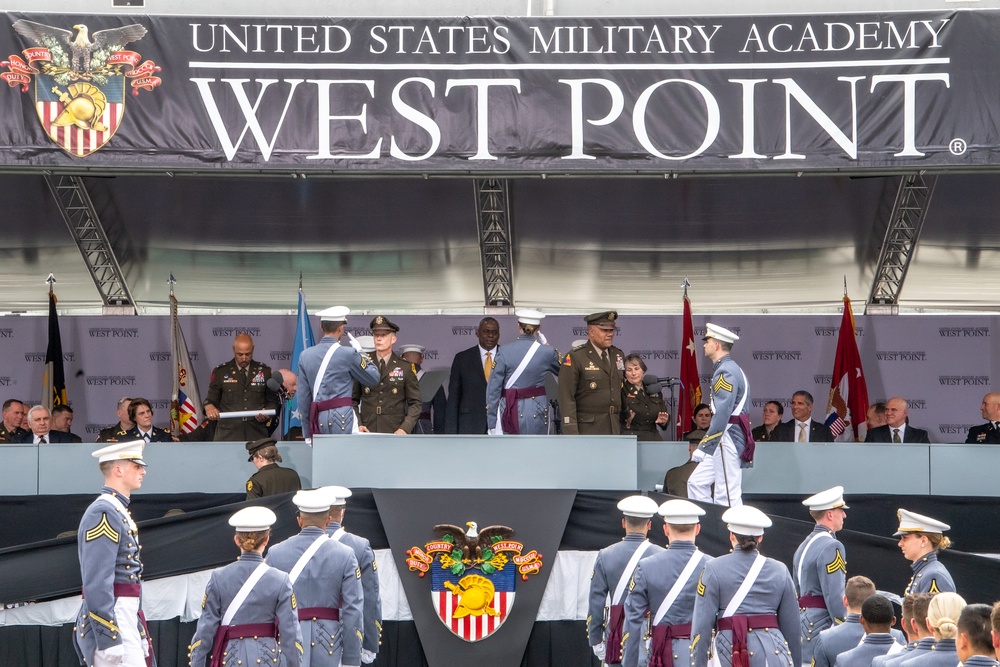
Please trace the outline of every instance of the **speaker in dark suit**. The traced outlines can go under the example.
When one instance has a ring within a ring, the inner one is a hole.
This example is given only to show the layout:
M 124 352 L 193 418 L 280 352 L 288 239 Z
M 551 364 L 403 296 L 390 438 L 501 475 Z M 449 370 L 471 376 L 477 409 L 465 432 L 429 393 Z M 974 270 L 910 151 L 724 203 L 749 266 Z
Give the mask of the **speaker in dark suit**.
M 74 443 L 70 433 L 58 431 L 50 431 L 44 436 L 48 443 Z M 31 430 L 19 436 L 14 442 L 21 444 L 32 444 L 35 440 L 35 435 Z
M 782 442 L 793 442 L 798 441 L 798 435 L 795 418 L 782 423 L 775 427 L 770 440 Z M 814 420 L 809 420 L 809 442 L 833 442 L 833 438 L 829 428 L 824 424 Z
M 489 352 L 491 362 L 495 358 L 499 336 L 499 323 L 492 316 L 482 319 L 476 331 L 479 344 L 456 354 L 451 369 L 446 407 L 445 434 L 485 434 L 487 430 L 486 399 L 487 378 L 485 374 L 483 352 Z
M 868 431 L 865 440 L 866 443 L 893 443 L 893 427 L 889 424 L 874 428 Z M 907 425 L 901 426 L 902 430 L 901 439 L 902 443 L 917 443 L 930 444 L 929 436 L 927 431 Z

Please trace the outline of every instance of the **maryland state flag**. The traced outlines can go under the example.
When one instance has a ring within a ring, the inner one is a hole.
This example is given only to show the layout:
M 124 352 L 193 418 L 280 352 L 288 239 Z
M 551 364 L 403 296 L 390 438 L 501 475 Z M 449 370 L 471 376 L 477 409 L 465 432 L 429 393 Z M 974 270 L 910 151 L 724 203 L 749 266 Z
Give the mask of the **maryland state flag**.
M 43 378 L 43 390 L 41 404 L 51 411 L 54 406 L 67 404 L 67 398 L 61 339 L 56 306 L 57 300 L 54 292 L 50 290 L 49 295 L 48 340 Z
M 694 409 L 702 400 L 702 394 L 697 359 L 698 348 L 695 342 L 692 316 L 690 302 L 685 292 L 683 299 L 683 331 L 681 353 L 681 367 L 679 376 L 682 384 L 682 388 L 677 413 L 677 427 L 676 440 L 682 440 L 683 434 L 689 430 L 693 417 Z
M 172 384 L 171 416 L 170 429 L 173 435 L 188 434 L 195 430 L 204 419 L 202 401 L 190 357 L 178 317 L 178 305 L 172 291 L 169 296 L 171 309 L 171 361 L 173 365 Z
M 866 382 L 855 336 L 856 331 L 850 299 L 845 293 L 843 314 L 831 383 L 831 390 L 827 409 L 828 415 L 825 423 L 836 441 L 850 441 L 848 426 L 853 430 L 853 441 L 859 441 L 858 428 L 866 419 L 869 406 Z

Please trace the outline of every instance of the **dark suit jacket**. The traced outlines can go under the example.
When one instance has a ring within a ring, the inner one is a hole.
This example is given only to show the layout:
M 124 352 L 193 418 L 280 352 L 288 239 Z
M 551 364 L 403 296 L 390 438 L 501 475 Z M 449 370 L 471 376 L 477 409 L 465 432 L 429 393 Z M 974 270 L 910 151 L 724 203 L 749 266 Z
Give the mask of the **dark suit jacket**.
M 70 433 L 50 430 L 47 436 L 49 443 L 74 443 Z M 15 443 L 26 444 L 31 444 L 34 440 L 34 434 L 29 430 L 14 441 Z
M 446 407 L 445 434 L 485 434 L 487 430 L 486 397 L 487 382 L 484 373 L 478 345 L 456 354 L 451 369 Z M 495 358 L 497 347 L 490 353 Z
M 892 437 L 891 428 L 888 424 L 868 430 L 865 442 L 872 443 L 892 443 Z M 903 443 L 919 443 L 930 444 L 929 436 L 927 431 L 907 425 L 903 434 Z
M 967 438 L 965 442 L 972 444 L 1000 444 L 1000 430 L 994 429 L 992 423 L 988 422 L 981 425 L 975 426 L 969 429 Z
M 797 437 L 795 420 L 791 419 L 776 426 L 770 440 L 781 442 L 797 442 Z M 809 442 L 833 442 L 833 437 L 828 427 L 824 424 L 815 420 L 811 420 Z

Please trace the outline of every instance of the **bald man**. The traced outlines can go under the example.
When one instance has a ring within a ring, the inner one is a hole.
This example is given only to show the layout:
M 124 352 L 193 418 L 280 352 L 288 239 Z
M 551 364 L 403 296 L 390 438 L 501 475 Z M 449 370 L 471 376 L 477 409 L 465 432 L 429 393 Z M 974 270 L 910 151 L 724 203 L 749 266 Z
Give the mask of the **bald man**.
M 965 442 L 972 444 L 1000 444 L 1000 392 L 993 392 L 985 394 L 981 406 L 982 417 L 988 421 L 984 424 L 970 428 Z
M 886 425 L 870 429 L 866 434 L 865 443 L 916 443 L 931 444 L 926 430 L 913 427 L 908 424 L 908 412 L 906 400 L 900 397 L 892 397 L 886 401 Z
M 234 338 L 233 348 L 234 358 L 213 370 L 204 405 L 205 415 L 208 420 L 217 422 L 214 441 L 252 441 L 268 437 L 268 416 L 261 414 L 249 417 L 219 419 L 220 412 L 278 409 L 280 401 L 277 395 L 266 387 L 266 381 L 272 374 L 270 366 L 253 360 L 254 343 L 251 336 L 242 332 Z

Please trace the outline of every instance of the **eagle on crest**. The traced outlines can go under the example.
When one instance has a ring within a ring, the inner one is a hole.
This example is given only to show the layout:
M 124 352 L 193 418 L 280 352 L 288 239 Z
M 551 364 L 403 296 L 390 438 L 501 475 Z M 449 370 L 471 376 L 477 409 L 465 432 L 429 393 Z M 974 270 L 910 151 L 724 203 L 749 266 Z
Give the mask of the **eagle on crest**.
M 483 550 L 490 547 L 494 542 L 494 537 L 506 539 L 514 535 L 514 530 L 510 527 L 499 525 L 488 526 L 480 530 L 476 522 L 470 521 L 466 523 L 468 530 L 464 530 L 458 526 L 450 524 L 439 524 L 434 526 L 434 533 L 439 537 L 451 536 L 456 547 L 462 550 L 464 560 L 482 560 Z
M 78 73 L 84 74 L 91 70 L 91 57 L 94 51 L 102 48 L 114 46 L 120 48 L 128 43 L 140 40 L 147 32 L 146 28 L 138 23 L 120 27 L 100 30 L 91 34 L 85 24 L 76 24 L 69 30 L 21 19 L 12 24 L 17 33 L 41 46 L 50 48 L 56 44 L 68 46 L 71 59 L 71 69 Z

